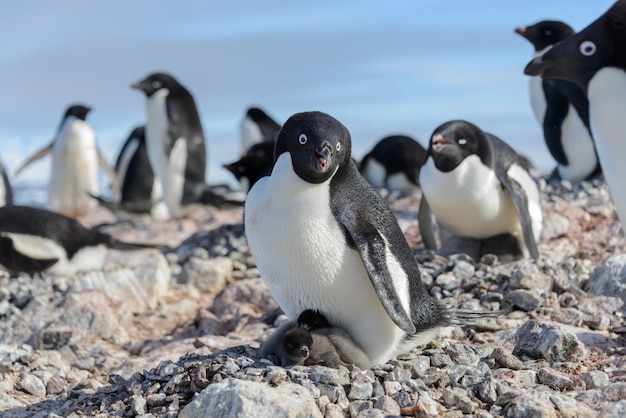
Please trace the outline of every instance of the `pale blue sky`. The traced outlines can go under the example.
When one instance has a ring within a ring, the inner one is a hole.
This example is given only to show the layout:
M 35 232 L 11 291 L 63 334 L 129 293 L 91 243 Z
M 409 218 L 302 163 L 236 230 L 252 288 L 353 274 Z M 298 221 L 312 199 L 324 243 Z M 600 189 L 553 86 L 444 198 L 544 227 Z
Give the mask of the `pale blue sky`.
M 499 136 L 532 159 L 539 168 L 551 168 L 553 164 L 545 148 L 541 132 L 530 110 L 527 78 L 522 72 L 532 53 L 531 45 L 513 32 L 514 27 L 547 19 L 560 19 L 580 30 L 610 7 L 612 0 L 509 0 L 317 1 L 175 1 L 171 0 L 110 1 L 39 1 L 4 2 L 0 19 L 0 145 L 0 157 L 11 174 L 25 157 L 49 143 L 67 106 L 78 101 L 94 107 L 88 118 L 97 133 L 99 145 L 112 164 L 130 129 L 145 120 L 145 97 L 128 86 L 153 71 L 169 71 L 195 96 L 205 130 L 209 154 L 208 183 L 233 181 L 220 164 L 235 160 L 239 151 L 239 124 L 248 105 L 260 105 L 280 123 L 295 112 L 320 109 L 336 117 L 351 129 L 355 159 L 359 158 L 383 136 L 395 133 L 410 134 L 424 145 L 433 129 L 445 120 L 465 118 Z M 47 161 L 24 172 L 14 183 L 46 182 L 50 167 Z

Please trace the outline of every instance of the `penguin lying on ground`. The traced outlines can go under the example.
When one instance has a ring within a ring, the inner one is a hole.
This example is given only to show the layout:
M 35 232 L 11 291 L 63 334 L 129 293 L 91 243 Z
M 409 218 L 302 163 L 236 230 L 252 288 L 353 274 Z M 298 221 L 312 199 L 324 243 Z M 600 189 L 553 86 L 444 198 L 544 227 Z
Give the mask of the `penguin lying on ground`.
M 306 310 L 298 316 L 297 321 L 289 321 L 281 326 L 261 347 L 261 356 L 265 358 L 275 356 L 279 365 L 284 367 L 295 365 L 322 365 L 335 368 L 352 364 L 360 368 L 367 368 L 371 363 L 366 354 L 359 348 L 345 331 L 331 326 L 323 315 L 318 312 L 310 310 Z
M 273 157 L 274 143 L 268 142 L 264 142 L 253 145 L 244 156 L 237 161 L 229 164 L 222 165 L 235 176 L 246 193 L 260 178 L 270 174 L 273 166 Z
M 293 320 L 306 309 L 318 310 L 332 326 L 345 330 L 371 361 L 368 366 L 385 362 L 396 355 L 428 342 L 437 336 L 440 327 L 500 313 L 463 311 L 449 308 L 430 296 L 421 281 L 418 266 L 394 215 L 380 195 L 361 175 L 351 157 L 351 139 L 348 130 L 330 115 L 320 112 L 306 112 L 293 115 L 283 126 L 278 136 L 274 154 L 275 162 L 271 175 L 260 179 L 248 193 L 245 206 L 245 229 L 250 249 L 263 279 L 286 315 Z
M 574 83 L 565 80 L 530 78 L 530 84 L 531 104 L 536 117 L 543 129 L 544 138 L 551 155 L 557 161 L 557 167 L 550 177 L 575 182 L 587 179 L 602 172 L 600 166 L 589 126 L 589 103 L 584 91 Z M 559 21 L 542 21 L 530 26 L 519 27 L 514 31 L 532 43 L 535 49 L 535 57 L 544 53 L 557 43 L 571 36 L 576 32 L 568 25 Z
M 626 143 L 624 136 L 626 109 L 626 0 L 619 0 L 605 13 L 581 31 L 556 45 L 544 54 L 530 62 L 524 70 L 527 75 L 564 79 L 575 83 L 585 92 L 589 101 L 589 109 L 590 125 L 602 170 L 607 183 L 619 218 L 623 226 L 626 222 L 626 188 L 622 185 L 626 174 L 626 166 L 622 160 L 626 152 Z
M 13 202 L 12 191 L 8 176 L 2 164 L 0 162 L 0 206 L 11 205 Z
M 41 209 L 24 206 L 0 206 L 0 268 L 13 272 L 35 273 L 44 271 L 57 274 L 68 275 L 81 271 L 96 270 L 103 268 L 107 248 L 122 250 L 135 250 L 149 248 L 164 248 L 151 245 L 122 242 L 106 234 L 86 228 L 76 220 L 61 214 Z
M 96 139 L 94 131 L 86 121 L 86 117 L 91 108 L 81 105 L 73 105 L 68 108 L 65 113 L 56 136 L 52 143 L 31 157 L 18 168 L 16 175 L 34 162 L 52 152 L 52 169 L 48 191 L 48 205 L 51 210 L 73 217 L 86 215 L 97 207 L 97 202 L 90 196 L 99 194 L 98 166 L 102 167 L 104 171 L 109 177 L 115 193 L 119 194 L 119 184 L 113 170 L 108 164 L 96 146 Z
M 267 143 L 274 144 L 281 126 L 263 110 L 257 107 L 251 107 L 246 111 L 246 115 L 240 125 L 241 155 L 245 156 L 252 147 L 258 144 Z
M 410 137 L 402 135 L 396 135 L 383 138 L 376 144 L 372 150 L 363 157 L 360 166 L 360 171 L 364 178 L 377 189 L 385 188 L 391 191 L 398 191 L 409 194 L 416 192 L 419 186 L 419 171 L 425 160 L 426 150 L 416 141 Z
M 184 216 L 186 207 L 193 204 L 204 204 L 216 206 L 235 205 L 241 206 L 242 202 L 229 200 L 211 191 L 205 182 L 206 162 L 206 147 L 203 130 L 193 96 L 171 75 L 163 73 L 154 73 L 142 80 L 132 84 L 132 87 L 145 93 L 147 100 L 146 142 L 149 159 L 156 178 L 162 183 L 163 199 L 171 216 L 176 217 Z
M 483 254 L 495 253 L 505 262 L 524 257 L 538 258 L 537 242 L 542 228 L 542 216 L 537 185 L 528 172 L 528 160 L 521 156 L 496 136 L 486 133 L 476 126 L 466 121 L 457 120 L 443 123 L 432 134 L 427 152 L 427 159 L 420 172 L 422 195 L 418 218 L 422 238 L 426 248 L 437 249 L 431 219 L 431 210 L 437 221 L 442 247 L 440 251 L 444 256 L 463 251 L 478 261 Z
M 99 196 L 94 196 L 102 206 L 106 207 L 119 217 L 126 218 L 132 218 L 136 215 L 148 215 L 157 220 L 165 220 L 169 218 L 168 208 L 162 200 L 162 189 L 160 181 L 155 177 L 149 161 L 145 139 L 145 129 L 142 125 L 133 130 L 123 145 L 115 164 L 115 171 L 121 187 L 121 196 L 119 202 L 108 201 Z

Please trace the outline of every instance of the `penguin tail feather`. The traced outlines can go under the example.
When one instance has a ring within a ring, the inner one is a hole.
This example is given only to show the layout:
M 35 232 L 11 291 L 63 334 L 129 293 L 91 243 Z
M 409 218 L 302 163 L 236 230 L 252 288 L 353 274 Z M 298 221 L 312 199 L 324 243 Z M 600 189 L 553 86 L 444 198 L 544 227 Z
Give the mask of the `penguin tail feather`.
M 124 241 L 120 241 L 108 235 L 104 234 L 109 238 L 106 241 L 107 246 L 112 249 L 125 251 L 128 250 L 156 249 L 163 252 L 167 252 L 172 251 L 171 247 L 165 245 L 144 243 L 133 243 Z
M 458 309 L 449 309 L 447 313 L 447 319 L 448 325 L 454 325 L 458 326 L 469 325 L 474 325 L 486 318 L 494 318 L 512 312 L 508 309 L 493 311 L 474 311 Z

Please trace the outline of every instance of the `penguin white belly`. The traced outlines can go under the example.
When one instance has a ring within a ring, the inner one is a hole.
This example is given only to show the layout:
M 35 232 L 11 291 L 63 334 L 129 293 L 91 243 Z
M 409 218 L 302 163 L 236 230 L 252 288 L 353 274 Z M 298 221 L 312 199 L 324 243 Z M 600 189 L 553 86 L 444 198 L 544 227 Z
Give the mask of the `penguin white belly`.
M 466 158 L 453 170 L 447 173 L 439 171 L 435 166 L 433 159 L 429 158 L 427 162 L 423 167 L 420 174 L 422 192 L 426 198 L 438 222 L 447 230 L 455 235 L 480 239 L 504 233 L 518 234 L 521 230 L 520 222 L 511 199 L 505 194 L 500 183 L 495 174 L 490 168 L 485 166 L 477 155 L 471 155 Z
M 82 120 L 74 119 L 66 122 L 60 132 L 58 138 L 53 145 L 53 159 L 49 190 L 49 204 L 51 209 L 60 213 L 73 217 L 84 215 L 97 207 L 97 201 L 88 194 L 98 194 L 98 159 L 94 131 Z
M 169 133 L 169 126 L 166 102 L 169 90 L 161 89 L 148 98 L 147 106 L 146 144 L 150 163 L 153 169 L 155 176 L 161 183 L 163 194 L 163 199 L 167 206 L 170 214 L 174 216 L 180 216 L 182 212 L 181 201 L 183 191 L 182 186 L 184 179 L 184 161 L 180 172 L 180 154 L 181 148 L 180 141 L 184 142 L 184 138 L 170 138 Z M 172 160 L 172 156 L 176 150 L 178 153 L 176 159 Z M 166 154 L 166 149 L 171 149 L 170 155 Z M 186 143 L 184 151 L 186 154 Z
M 364 178 L 367 179 L 370 184 L 376 188 L 382 188 L 386 187 L 386 170 L 384 166 L 373 158 L 369 158 L 366 162 L 362 173 Z
M 542 79 L 539 77 L 531 77 L 529 84 L 530 90 L 530 96 L 531 106 L 533 110 L 535 116 L 541 128 L 543 126 L 543 122 L 547 108 L 547 103 L 543 89 L 542 84 Z
M 581 181 L 593 173 L 596 167 L 597 161 L 593 140 L 588 130 L 578 115 L 574 107 L 570 104 L 568 113 L 562 124 L 562 133 L 561 137 L 563 149 L 568 161 L 568 166 L 559 165 L 558 170 L 561 178 L 575 182 Z
M 387 180 L 387 186 L 388 190 L 393 191 L 402 191 L 410 193 L 414 192 L 418 189 L 416 185 L 410 181 L 404 173 L 395 173 L 397 174 L 390 175 Z
M 626 137 L 624 121 L 626 114 L 626 72 L 618 68 L 606 67 L 596 73 L 589 83 L 588 90 L 588 96 L 590 104 L 590 125 L 596 144 L 597 153 L 619 218 L 623 225 L 626 225 L 626 188 L 622 185 L 626 175 L 626 164 L 622 161 L 626 151 Z
M 263 142 L 264 139 L 261 131 L 257 124 L 249 117 L 246 117 L 241 124 L 241 156 L 245 155 L 248 150 L 255 144 Z
M 6 200 L 7 190 L 5 190 L 5 187 L 4 182 L 1 176 L 0 177 L 0 207 L 6 205 Z
M 371 283 L 358 252 L 348 247 L 343 233 L 330 210 L 329 182 L 316 185 L 301 180 L 293 171 L 290 155 L 286 152 L 277 161 L 271 176 L 262 178 L 251 189 L 246 200 L 245 213 L 245 227 L 249 245 L 262 276 L 279 305 L 292 320 L 304 309 L 319 309 L 333 325 L 345 329 L 368 355 L 374 364 L 386 361 L 393 355 L 394 350 L 405 334 L 392 321 L 383 307 Z

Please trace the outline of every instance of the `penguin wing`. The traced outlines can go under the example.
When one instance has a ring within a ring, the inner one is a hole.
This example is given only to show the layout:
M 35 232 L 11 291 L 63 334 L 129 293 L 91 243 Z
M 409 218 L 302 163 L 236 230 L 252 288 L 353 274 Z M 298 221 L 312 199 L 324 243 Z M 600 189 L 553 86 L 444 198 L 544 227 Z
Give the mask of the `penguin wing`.
M 418 224 L 422 240 L 424 245 L 427 249 L 436 250 L 437 248 L 436 242 L 434 234 L 432 221 L 431 212 L 429 205 L 424 195 L 422 195 L 419 208 L 418 215 Z
M 121 188 L 119 180 L 116 173 L 110 165 L 109 165 L 99 149 L 96 150 L 97 154 L 98 162 L 100 166 L 111 181 L 111 185 L 115 195 L 119 198 L 121 198 Z
M 548 105 L 544 116 L 543 125 L 544 138 L 549 151 L 553 158 L 561 165 L 568 165 L 568 160 L 563 148 L 562 139 L 562 124 L 566 117 L 569 111 L 569 102 L 567 98 L 559 92 L 558 84 L 555 83 L 555 80 L 543 80 L 543 89 Z
M 31 164 L 46 156 L 48 154 L 52 152 L 54 141 L 47 146 L 39 151 L 34 155 L 32 156 L 27 160 L 16 170 L 15 175 L 15 176 L 19 175 L 21 171 L 22 171 Z
M 533 232 L 533 228 L 532 219 L 529 210 L 529 205 L 528 198 L 524 189 L 521 184 L 514 179 L 510 177 L 508 173 L 502 168 L 496 170 L 496 175 L 506 193 L 509 195 L 513 203 L 521 225 L 524 242 L 530 254 L 534 259 L 538 258 L 539 254 L 535 239 Z
M 0 236 L 0 264 L 10 271 L 30 273 L 41 272 L 51 267 L 58 262 L 58 258 L 44 259 L 37 259 L 24 254 L 16 250 L 12 238 L 5 236 Z
M 4 195 L 5 205 L 12 205 L 13 201 L 12 196 L 12 191 L 8 176 L 2 164 L 0 164 L 0 180 L 3 183 L 5 196 Z

